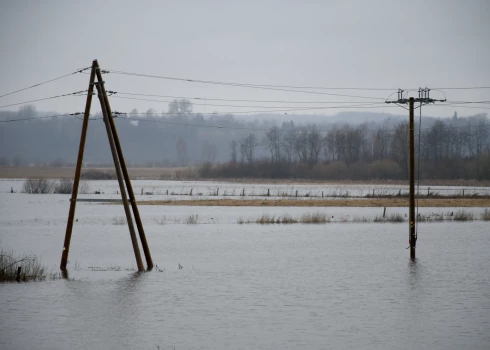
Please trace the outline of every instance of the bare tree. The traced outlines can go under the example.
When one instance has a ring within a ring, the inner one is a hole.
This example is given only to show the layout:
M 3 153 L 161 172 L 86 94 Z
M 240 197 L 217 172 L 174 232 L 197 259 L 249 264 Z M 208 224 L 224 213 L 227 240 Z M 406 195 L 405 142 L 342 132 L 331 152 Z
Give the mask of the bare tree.
M 270 151 L 271 155 L 271 162 L 276 165 L 280 163 L 281 157 L 281 142 L 280 133 L 279 129 L 275 126 L 274 125 L 266 134 L 264 140 Z
M 255 134 L 250 133 L 245 139 L 241 145 L 242 159 L 245 160 L 250 166 L 253 162 L 253 158 L 254 152 L 255 149 L 258 145 Z
M 310 167 L 312 167 L 317 164 L 320 153 L 323 146 L 323 140 L 316 126 L 314 125 L 309 125 L 307 132 L 307 137 L 308 159 L 308 163 Z
M 234 140 L 233 139 L 230 143 L 231 157 L 231 161 L 232 163 L 236 163 L 237 161 L 237 142 Z
M 182 116 L 190 114 L 192 111 L 193 107 L 192 103 L 189 100 L 185 99 L 176 100 L 178 99 L 175 100 L 169 103 L 168 112 L 171 115 Z
M 291 122 L 287 124 L 282 124 L 284 125 L 282 126 L 287 128 L 281 142 L 284 153 L 288 164 L 291 164 L 294 154 L 296 138 L 296 130 L 293 122 L 291 120 Z
M 306 128 L 302 127 L 297 130 L 296 135 L 295 141 L 294 148 L 298 156 L 300 162 L 307 163 L 308 159 L 308 132 Z
M 203 144 L 202 149 L 202 157 L 204 162 L 209 163 L 214 163 L 216 159 L 217 153 L 217 148 L 215 144 L 213 144 L 206 140 Z
M 180 137 L 179 138 L 176 143 L 177 157 L 180 165 L 186 165 L 188 160 L 187 147 L 187 145 L 185 141 Z
M 486 124 L 485 120 L 480 120 L 478 123 L 478 127 L 474 128 L 474 136 L 475 144 L 476 156 L 478 157 L 482 154 L 484 149 L 487 144 L 487 142 L 489 135 L 489 131 Z
M 381 129 L 377 130 L 372 134 L 372 159 L 383 159 L 387 157 L 389 148 L 390 139 L 390 135 L 387 129 L 389 129 L 385 123 Z
M 402 122 L 395 127 L 394 135 L 392 141 L 392 156 L 395 161 L 399 164 L 402 169 L 404 174 L 408 177 L 408 168 L 409 146 L 409 126 L 408 122 Z

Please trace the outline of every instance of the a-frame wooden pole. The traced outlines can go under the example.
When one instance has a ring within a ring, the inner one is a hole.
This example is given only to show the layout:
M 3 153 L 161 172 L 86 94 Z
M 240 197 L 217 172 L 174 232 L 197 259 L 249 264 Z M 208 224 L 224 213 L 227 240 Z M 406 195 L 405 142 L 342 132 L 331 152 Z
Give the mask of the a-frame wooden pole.
M 108 112 L 104 97 L 104 94 L 102 90 L 103 80 L 93 84 L 95 84 L 97 88 L 99 100 L 100 102 L 107 133 L 112 154 L 120 190 L 129 230 L 135 256 L 138 268 L 138 271 L 144 271 L 144 267 L 142 262 L 137 239 L 135 232 L 131 213 L 130 211 L 125 188 L 123 182 L 123 177 L 121 171 L 121 166 L 117 150 L 115 144 L 112 130 L 109 119 L 112 117 Z M 97 61 L 95 63 L 95 70 L 98 71 L 99 67 Z
M 70 206 L 64 241 L 61 261 L 60 266 L 60 270 L 66 271 L 66 266 L 67 264 L 71 238 L 78 191 L 82 165 L 88 124 L 91 106 L 95 76 L 95 66 L 96 62 L 94 59 L 92 66 L 85 109 L 79 148 L 72 193 L 70 200 Z
M 134 192 L 131 183 L 122 150 L 117 131 L 116 126 L 112 117 L 112 113 L 109 101 L 104 84 L 100 84 L 100 88 L 102 91 L 102 96 L 104 99 L 106 111 L 109 117 L 108 120 L 110 125 L 121 167 L 129 197 L 129 201 L 131 205 L 136 223 L 142 246 L 144 252 L 148 270 L 153 269 L 153 264 L 145 233 L 135 198 Z M 96 69 L 96 73 L 98 82 L 103 82 L 102 76 L 100 69 Z

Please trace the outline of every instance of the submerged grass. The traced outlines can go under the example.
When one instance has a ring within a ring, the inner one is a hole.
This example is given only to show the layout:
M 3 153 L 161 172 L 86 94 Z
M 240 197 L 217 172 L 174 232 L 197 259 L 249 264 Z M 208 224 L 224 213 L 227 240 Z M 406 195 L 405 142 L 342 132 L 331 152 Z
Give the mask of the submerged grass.
M 474 219 L 474 214 L 471 212 L 470 212 L 463 210 L 458 210 L 454 215 L 454 221 L 473 221 Z
M 306 213 L 297 218 L 295 218 L 290 215 L 286 214 L 282 216 L 276 216 L 265 214 L 255 220 L 245 220 L 241 218 L 237 220 L 237 224 L 247 224 L 251 223 L 264 224 L 292 224 L 297 223 L 308 224 L 331 223 L 402 223 L 408 221 L 407 217 L 399 213 L 392 213 L 383 217 L 382 215 L 375 215 L 373 218 L 364 216 L 355 216 L 351 218 L 348 215 L 335 217 L 324 213 Z M 431 222 L 454 221 L 470 221 L 477 220 L 474 213 L 464 210 L 460 210 L 456 212 L 420 214 L 418 214 L 417 222 Z M 481 220 L 490 221 L 490 209 L 486 209 L 481 215 Z
M 127 223 L 126 219 L 122 216 L 117 216 L 113 218 L 113 225 L 126 225 Z
M 189 216 L 188 216 L 185 221 L 186 224 L 197 224 L 198 222 L 198 216 L 197 214 L 193 214 Z
M 9 281 L 38 281 L 46 279 L 48 276 L 46 269 L 41 263 L 36 256 L 30 255 L 14 256 L 13 253 L 6 252 L 2 250 L 0 253 L 0 282 Z
M 487 208 L 481 215 L 481 220 L 486 221 L 490 221 L 490 209 Z
M 318 213 L 311 213 L 313 214 L 308 213 L 301 216 L 300 221 L 302 223 L 325 223 L 330 222 L 329 218 L 326 213 L 322 213 L 316 212 Z

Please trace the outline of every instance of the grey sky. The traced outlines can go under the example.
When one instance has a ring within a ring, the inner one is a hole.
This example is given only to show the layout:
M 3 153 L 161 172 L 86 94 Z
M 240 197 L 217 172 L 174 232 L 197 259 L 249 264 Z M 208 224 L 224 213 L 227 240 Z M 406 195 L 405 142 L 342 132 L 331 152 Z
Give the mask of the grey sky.
M 97 58 L 102 68 L 195 79 L 260 84 L 337 87 L 394 88 L 484 86 L 490 86 L 489 64 L 490 60 L 490 0 L 448 1 L 177 1 L 4 1 L 0 5 L 0 41 L 2 49 L 0 71 L 0 95 L 45 80 L 91 65 L 92 59 Z M 366 99 L 284 92 L 139 78 L 110 74 L 105 77 L 108 90 L 137 93 L 211 98 L 266 100 L 309 101 L 351 101 L 355 104 Z M 87 89 L 88 75 L 78 74 L 46 85 L 0 99 L 0 106 L 13 103 Z M 36 103 L 36 108 L 43 111 L 74 112 L 83 110 L 85 100 L 81 97 L 68 97 Z M 151 107 L 160 112 L 167 110 L 167 103 L 162 103 L 111 98 L 112 109 L 129 112 L 133 107 L 143 112 Z M 447 98 L 452 101 L 490 100 L 489 90 L 446 90 Z M 239 108 L 210 106 L 210 104 L 263 105 L 259 103 L 206 102 L 206 106 L 195 106 L 195 112 L 252 111 L 260 109 L 256 107 Z M 456 111 L 461 115 L 475 114 L 489 110 L 452 107 L 427 107 L 423 113 L 448 117 Z M 355 91 L 333 90 L 324 92 L 385 98 L 389 91 Z M 403 114 L 402 109 L 380 108 L 367 110 Z M 339 109 L 309 111 L 318 114 L 335 114 Z M 269 106 L 287 107 L 295 105 L 270 102 Z

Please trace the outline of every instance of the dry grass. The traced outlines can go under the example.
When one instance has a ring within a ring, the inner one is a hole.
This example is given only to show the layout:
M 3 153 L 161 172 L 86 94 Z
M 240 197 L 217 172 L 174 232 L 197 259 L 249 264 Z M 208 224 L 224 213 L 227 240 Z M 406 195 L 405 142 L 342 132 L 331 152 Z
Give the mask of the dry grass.
M 197 224 L 198 222 L 198 216 L 197 214 L 193 214 L 193 215 L 188 216 L 185 221 L 186 224 Z
M 373 220 L 373 222 L 380 223 L 388 222 L 393 223 L 400 223 L 405 221 L 403 216 L 401 214 L 397 213 L 393 213 L 384 217 L 381 215 L 376 215 Z
M 302 223 L 326 223 L 330 221 L 328 216 L 324 213 L 306 213 L 301 216 L 300 221 Z
M 463 210 L 458 210 L 454 215 L 453 221 L 470 221 L 474 220 L 474 214 L 471 212 L 470 212 Z
M 39 167 L 21 166 L 23 167 L 0 166 L 0 178 L 12 178 L 16 179 L 23 178 L 45 178 L 49 179 L 68 178 L 73 178 L 75 173 L 75 167 Z M 177 172 L 185 170 L 185 168 L 179 167 L 172 167 L 168 168 L 129 168 L 128 170 L 129 174 L 132 179 L 175 179 Z M 94 168 L 83 168 L 84 172 L 92 170 L 109 173 L 114 173 L 114 167 L 96 167 Z
M 46 269 L 34 255 L 24 255 L 20 257 L 16 257 L 11 253 L 6 252 L 2 250 L 0 253 L 0 282 L 9 281 L 27 281 L 31 280 L 34 281 L 44 280 L 48 275 Z M 22 268 L 18 279 L 17 277 L 18 267 Z
M 0 178 L 23 178 L 38 177 L 55 179 L 60 178 L 73 178 L 75 171 L 75 167 L 58 167 L 4 166 L 0 166 Z M 128 170 L 131 178 L 152 179 L 175 179 L 177 173 L 180 174 L 188 172 L 194 173 L 194 167 L 189 170 L 185 167 L 145 168 L 129 168 Z M 238 179 L 228 179 L 224 182 L 236 183 L 277 184 L 326 184 L 326 180 L 300 179 L 254 179 L 240 178 Z M 490 180 L 481 181 L 477 180 L 459 180 L 422 180 L 421 186 L 469 186 L 473 187 L 480 186 L 490 186 Z M 353 180 L 345 180 L 343 181 L 328 181 L 328 185 L 335 185 L 370 184 L 385 185 L 388 183 L 391 185 L 407 185 L 407 180 L 365 180 L 361 181 Z M 102 171 L 114 171 L 114 167 L 92 167 L 83 170 L 94 169 Z M 204 181 L 222 181 L 222 179 L 200 179 Z
M 237 223 L 242 224 L 247 223 L 268 224 L 291 224 L 298 223 L 298 220 L 294 218 L 290 215 L 286 214 L 282 216 L 274 217 L 276 216 L 271 216 L 267 214 L 263 214 L 263 215 L 254 221 L 246 221 L 242 219 L 238 219 Z
M 340 199 L 336 200 L 328 199 L 289 199 L 267 200 L 254 199 L 250 200 L 235 199 L 175 200 L 153 201 L 138 201 L 138 205 L 157 205 L 180 206 L 253 206 L 276 207 L 406 207 L 410 204 L 407 198 L 378 198 L 374 199 Z M 490 200 L 482 198 L 457 198 L 449 199 L 426 198 L 418 200 L 419 207 L 486 207 L 490 206 Z
M 117 216 L 113 218 L 113 225 L 118 225 L 116 226 L 122 225 L 126 225 L 127 223 L 127 221 L 125 217 L 121 216 Z

